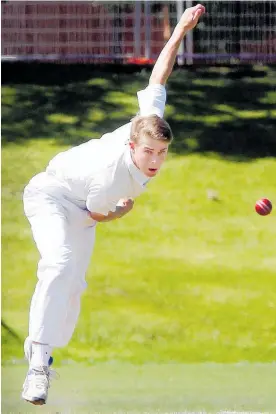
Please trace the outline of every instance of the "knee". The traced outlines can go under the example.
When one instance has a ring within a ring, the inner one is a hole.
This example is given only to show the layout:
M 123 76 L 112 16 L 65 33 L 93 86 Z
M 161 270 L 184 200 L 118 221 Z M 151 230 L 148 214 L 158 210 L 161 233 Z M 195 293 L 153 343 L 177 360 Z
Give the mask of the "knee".
M 58 277 L 61 278 L 66 278 L 67 280 L 72 277 L 75 272 L 76 268 L 76 260 L 73 253 L 70 249 L 65 248 L 55 251 L 53 251 L 41 257 L 38 266 L 38 275 L 39 279 L 47 275 L 47 277 L 54 279 Z

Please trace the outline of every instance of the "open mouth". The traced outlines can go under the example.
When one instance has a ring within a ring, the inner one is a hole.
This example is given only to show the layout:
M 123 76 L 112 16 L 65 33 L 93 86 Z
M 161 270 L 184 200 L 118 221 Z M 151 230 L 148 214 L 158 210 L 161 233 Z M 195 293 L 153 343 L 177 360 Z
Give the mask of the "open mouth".
M 157 174 L 158 170 L 158 168 L 149 168 L 148 171 L 149 171 L 148 174 L 153 175 Z

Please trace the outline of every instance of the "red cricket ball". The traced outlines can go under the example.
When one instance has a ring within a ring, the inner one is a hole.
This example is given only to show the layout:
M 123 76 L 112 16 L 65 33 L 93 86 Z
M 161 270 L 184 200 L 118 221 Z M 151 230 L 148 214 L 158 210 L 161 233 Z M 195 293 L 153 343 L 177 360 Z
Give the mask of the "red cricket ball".
M 271 201 L 266 198 L 261 198 L 263 199 L 260 199 L 256 202 L 255 207 L 256 212 L 260 215 L 265 216 L 271 213 L 272 209 L 272 205 Z

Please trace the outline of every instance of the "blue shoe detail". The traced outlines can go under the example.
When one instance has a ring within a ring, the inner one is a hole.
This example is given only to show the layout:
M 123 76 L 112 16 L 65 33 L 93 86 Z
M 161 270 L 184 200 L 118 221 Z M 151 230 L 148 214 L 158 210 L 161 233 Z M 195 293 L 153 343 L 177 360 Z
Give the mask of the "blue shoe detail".
M 54 362 L 52 355 L 49 359 L 48 363 L 49 367 L 53 364 L 53 360 Z

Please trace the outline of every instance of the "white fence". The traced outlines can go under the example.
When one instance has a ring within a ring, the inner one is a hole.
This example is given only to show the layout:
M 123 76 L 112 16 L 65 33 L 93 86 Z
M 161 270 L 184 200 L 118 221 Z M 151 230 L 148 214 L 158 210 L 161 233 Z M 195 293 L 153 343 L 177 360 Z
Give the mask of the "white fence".
M 153 2 L 149 1 L 115 2 L 99 1 L 95 2 L 75 1 L 6 1 L 1 3 L 2 11 L 2 60 L 29 60 L 67 62 L 87 62 L 154 63 L 184 9 L 196 3 L 192 1 Z M 205 1 L 207 12 L 195 30 L 188 34 L 179 50 L 178 64 L 190 64 L 195 62 L 212 63 L 265 62 L 276 63 L 276 4 L 275 0 L 263 1 L 221 1 Z

